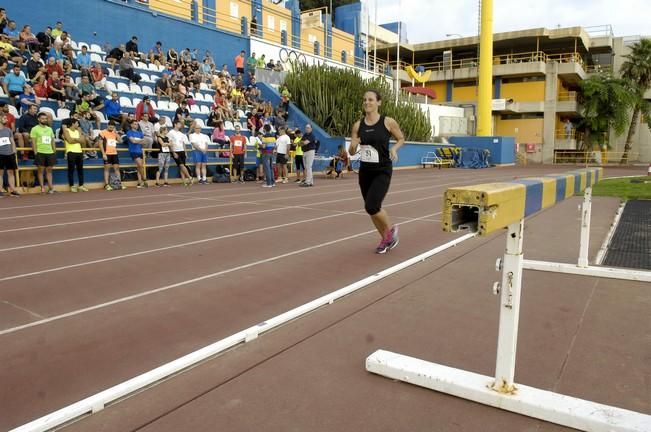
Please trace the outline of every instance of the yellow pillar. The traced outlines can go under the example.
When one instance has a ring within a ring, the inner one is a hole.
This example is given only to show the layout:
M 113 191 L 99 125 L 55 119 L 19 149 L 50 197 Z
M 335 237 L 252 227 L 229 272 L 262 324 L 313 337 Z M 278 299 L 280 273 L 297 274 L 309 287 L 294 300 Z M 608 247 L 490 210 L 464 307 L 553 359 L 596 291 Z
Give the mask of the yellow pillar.
M 481 20 L 480 43 L 479 77 L 478 102 L 477 136 L 492 136 L 492 73 L 493 41 L 493 0 L 481 0 Z

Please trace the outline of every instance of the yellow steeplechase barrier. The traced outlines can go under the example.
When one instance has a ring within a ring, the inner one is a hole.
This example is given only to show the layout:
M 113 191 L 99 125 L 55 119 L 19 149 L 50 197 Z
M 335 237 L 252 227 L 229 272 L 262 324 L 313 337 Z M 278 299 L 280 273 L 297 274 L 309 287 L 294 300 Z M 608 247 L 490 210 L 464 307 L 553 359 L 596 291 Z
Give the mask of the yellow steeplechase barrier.
M 481 184 L 447 189 L 444 195 L 442 226 L 444 231 L 455 232 L 466 229 L 485 235 L 504 228 L 521 219 L 553 205 L 583 191 L 596 183 L 603 177 L 603 168 L 596 167 L 573 171 L 562 174 L 553 174 L 540 177 L 524 178 L 506 182 Z

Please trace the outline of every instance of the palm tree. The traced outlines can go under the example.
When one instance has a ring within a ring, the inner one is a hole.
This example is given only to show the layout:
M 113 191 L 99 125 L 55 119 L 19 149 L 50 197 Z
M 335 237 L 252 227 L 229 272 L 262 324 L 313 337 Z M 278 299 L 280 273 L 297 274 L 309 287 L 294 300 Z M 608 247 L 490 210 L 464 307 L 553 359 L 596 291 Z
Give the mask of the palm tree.
M 641 113 L 651 126 L 651 104 L 644 97 L 645 92 L 651 89 L 651 39 L 643 39 L 632 45 L 630 53 L 624 56 L 626 60 L 622 65 L 620 71 L 622 77 L 629 82 L 634 99 L 633 111 L 623 154 L 619 164 L 624 164 L 628 162 L 628 154 L 632 146 L 632 141 L 637 129 L 637 124 Z
M 629 84 L 626 80 L 615 78 L 609 74 L 596 74 L 581 82 L 581 91 L 579 95 L 579 101 L 583 107 L 583 118 L 578 127 L 585 132 L 581 150 L 591 151 L 594 144 L 602 147 L 606 135 L 609 130 L 613 130 L 618 136 L 624 132 L 628 123 L 628 114 L 633 105 Z

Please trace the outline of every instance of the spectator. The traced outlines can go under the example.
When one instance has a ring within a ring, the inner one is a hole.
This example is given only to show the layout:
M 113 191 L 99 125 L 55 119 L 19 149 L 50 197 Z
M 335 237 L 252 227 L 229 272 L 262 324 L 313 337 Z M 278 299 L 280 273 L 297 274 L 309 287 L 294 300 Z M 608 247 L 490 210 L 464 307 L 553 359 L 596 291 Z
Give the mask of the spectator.
M 247 66 L 249 74 L 252 76 L 255 74 L 255 69 L 257 66 L 257 62 L 256 55 L 253 51 L 247 60 Z
M 61 51 L 68 59 L 73 60 L 73 50 L 71 40 L 67 32 L 63 31 L 59 36 L 55 38 L 54 45 L 55 47 L 59 47 Z
M 281 105 L 285 111 L 289 112 L 289 105 L 291 97 L 291 93 L 289 91 L 287 87 L 284 83 L 281 89 Z
M 141 80 L 141 76 L 135 72 L 134 65 L 129 53 L 125 52 L 122 58 L 119 62 L 120 76 L 127 77 L 131 81 L 137 84 Z
M 218 145 L 219 148 L 223 148 L 227 147 L 229 141 L 227 139 L 225 134 L 225 130 L 222 121 L 218 121 L 212 133 L 211 138 L 214 143 Z
M 284 69 L 282 64 L 280 60 L 278 60 L 275 64 L 273 70 L 277 72 L 282 72 Z
M 564 124 L 564 128 L 565 134 L 566 139 L 570 139 L 572 136 L 573 125 L 569 118 L 567 118 Z
M 266 69 L 270 70 L 274 70 L 275 68 L 274 60 L 272 59 L 270 59 L 268 63 L 266 65 Z
M 189 135 L 189 141 L 193 149 L 193 157 L 195 165 L 196 175 L 199 184 L 208 184 L 206 173 L 208 159 L 207 157 L 208 147 L 210 143 L 210 138 L 201 132 L 201 125 L 195 124 L 193 130 L 195 131 Z
M 82 45 L 81 52 L 77 53 L 76 62 L 80 70 L 88 70 L 91 66 L 92 61 L 91 60 L 90 53 L 88 53 L 88 49 L 86 45 Z
M 156 82 L 155 86 L 156 94 L 159 99 L 163 96 L 167 97 L 171 100 L 173 96 L 172 89 L 172 84 L 169 79 L 169 74 L 165 72 L 160 77 Z
M 246 153 L 247 138 L 241 134 L 240 126 L 239 124 L 235 126 L 235 134 L 229 138 L 230 142 L 230 149 L 232 157 L 232 166 L 237 178 L 240 183 L 243 183 L 243 176 L 245 155 Z
M 34 91 L 31 85 L 25 84 L 23 93 L 19 97 L 21 112 L 25 113 L 28 109 L 31 104 L 34 104 L 40 107 L 41 103 L 41 98 L 35 95 Z
M 252 134 L 249 144 L 251 146 L 255 149 L 256 153 L 256 183 L 261 183 L 264 178 L 264 171 L 262 162 L 261 151 L 263 147 L 262 139 L 263 135 L 262 130 L 258 130 L 253 136 Z
M 54 71 L 50 76 L 48 80 L 48 84 L 49 92 L 48 96 L 49 98 L 57 100 L 59 108 L 65 108 L 66 95 L 62 80 L 59 76 L 58 72 Z
M 51 30 L 51 35 L 53 39 L 55 39 L 60 36 L 63 32 L 63 25 L 61 21 L 58 21 L 55 26 L 55 28 Z
M 37 167 L 37 175 L 41 193 L 45 193 L 44 173 L 48 186 L 47 194 L 51 194 L 55 193 L 52 175 L 52 168 L 57 164 L 56 155 L 55 139 L 54 132 L 48 124 L 48 119 L 44 112 L 38 113 L 38 125 L 31 128 L 30 136 L 35 156 L 34 162 Z
M 137 104 L 135 110 L 135 119 L 139 121 L 145 111 L 149 116 L 149 120 L 153 122 L 157 122 L 158 120 L 156 113 L 150 101 L 150 96 L 145 95 L 142 100 L 142 101 Z
M 180 56 L 180 61 L 183 66 L 187 65 L 191 63 L 193 59 L 192 60 L 192 55 L 190 49 L 186 48 L 181 51 Z
M 8 184 L 5 184 L 3 179 L 3 188 L 7 190 L 10 196 L 21 196 L 15 189 L 15 170 L 17 170 L 16 157 L 16 144 L 14 140 L 13 132 L 7 125 L 8 120 L 6 115 L 4 112 L 0 112 L 0 176 L 2 179 L 7 178 Z
M 284 126 L 278 128 L 279 136 L 276 141 L 276 163 L 278 167 L 278 171 L 279 181 L 286 184 L 288 181 L 287 175 L 288 175 L 287 169 L 288 157 L 287 157 L 291 143 L 289 136 L 287 134 Z
M 152 47 L 149 52 L 149 59 L 151 63 L 154 63 L 159 66 L 165 63 L 165 55 L 162 49 L 162 43 L 158 40 Z
M 230 73 L 229 73 L 227 64 L 223 64 L 220 73 L 226 78 L 230 78 Z M 243 73 L 244 57 L 243 58 L 244 51 L 242 51 L 240 55 L 242 58 L 242 72 L 240 73 Z
M 34 92 L 37 97 L 44 99 L 48 98 L 49 93 L 49 89 L 47 85 L 47 81 L 45 75 L 41 75 L 36 81 L 33 87 Z M 72 86 L 77 91 L 76 87 L 73 82 Z
M 6 27 L 7 27 L 9 19 L 8 19 L 5 8 L 0 8 L 0 33 L 4 33 Z
M 253 16 L 250 23 L 250 32 L 252 36 L 258 36 L 258 25 L 257 20 L 255 16 Z
M 126 133 L 130 155 L 136 166 L 136 170 L 138 179 L 137 188 L 149 187 L 146 180 L 146 175 L 143 163 L 143 151 L 144 135 L 138 128 L 138 122 L 134 120 L 130 125 L 130 130 Z
M 125 45 L 121 45 L 117 47 L 110 50 L 105 59 L 109 63 L 111 64 L 111 67 L 114 71 L 116 66 L 121 61 L 124 56 L 126 49 Z
M 41 55 L 39 51 L 33 51 L 31 58 L 27 62 L 26 66 L 28 74 L 29 79 L 33 82 L 37 81 L 39 77 L 46 74 L 46 70 L 45 65 L 41 58 Z
M 74 82 L 71 76 L 66 76 L 63 84 L 65 92 L 66 100 L 76 101 L 81 98 L 81 92 Z M 49 87 L 48 89 L 48 95 L 49 93 Z
M 9 39 L 12 43 L 18 42 L 19 40 L 19 32 L 17 28 L 16 22 L 13 20 L 9 20 L 8 23 L 7 28 L 5 28 L 4 33 Z
M 193 121 L 189 111 L 187 102 L 188 101 L 184 100 L 180 102 L 180 106 L 176 109 L 175 116 L 173 121 L 175 122 L 179 121 L 183 122 L 185 126 L 189 126 Z
M 303 152 L 303 158 L 306 172 L 305 177 L 305 181 L 298 185 L 305 187 L 310 187 L 314 185 L 312 166 L 316 151 L 316 139 L 314 136 L 311 125 L 307 124 L 305 127 L 305 133 L 302 138 L 301 144 Z
M 257 60 L 256 67 L 261 69 L 265 69 L 266 67 L 266 58 L 265 54 L 262 54 Z
M 302 136 L 301 130 L 297 128 L 294 132 L 294 138 L 293 143 L 290 149 L 293 147 L 294 153 L 294 170 L 295 168 L 297 179 L 296 177 L 295 183 L 305 182 L 305 166 L 303 160 L 303 150 L 301 146 Z
M 14 106 L 18 107 L 18 104 L 16 102 L 15 97 L 22 94 L 24 86 L 27 81 L 25 76 L 21 70 L 20 66 L 16 64 L 12 69 L 12 73 L 5 76 L 3 79 L 2 83 L 5 93 L 9 95 L 10 101 Z
M 37 105 L 34 104 L 29 106 L 27 112 L 21 116 L 16 120 L 16 128 L 18 131 L 15 135 L 20 135 L 17 140 L 20 147 L 29 147 L 31 142 L 31 130 L 40 123 L 37 115 L 38 109 Z
M 274 186 L 275 184 L 273 168 L 273 156 L 276 146 L 276 140 L 275 136 L 272 132 L 269 124 L 263 126 L 264 133 L 262 139 L 261 156 L 265 179 L 265 183 L 262 187 L 270 188 Z
M 17 122 L 15 117 L 9 111 L 9 106 L 4 102 L 0 102 L 0 116 L 4 115 L 6 118 L 6 127 L 10 129 L 15 142 L 17 147 L 24 147 L 23 139 L 23 135 L 17 131 Z M 26 156 L 27 151 L 22 153 Z
M 45 56 L 53 44 L 54 40 L 52 36 L 52 28 L 48 26 L 44 31 L 38 33 L 36 36 L 40 44 L 40 51 L 42 56 Z
M 145 149 L 151 149 L 155 139 L 155 134 L 154 125 L 149 121 L 149 116 L 145 111 L 142 116 L 138 123 L 140 131 L 143 133 L 143 140 L 142 144 Z
M 180 131 L 183 127 L 183 123 L 179 121 L 174 123 L 174 129 L 168 132 L 168 136 L 171 146 L 171 154 L 179 170 L 185 186 L 191 186 L 193 182 L 192 176 L 190 175 L 189 170 L 186 164 L 186 154 L 185 149 L 189 142 L 187 136 Z
M 344 146 L 339 144 L 337 153 L 330 162 L 330 164 L 325 173 L 327 177 L 331 175 L 336 172 L 336 177 L 334 178 L 339 178 L 343 170 L 347 168 L 349 159 L 348 154 Z
M 59 75 L 59 76 L 63 76 L 64 75 L 64 71 L 60 63 L 56 61 L 56 57 L 48 57 L 48 62 L 45 67 L 47 75 L 50 77 L 52 73 L 56 71 Z
M 213 106 L 210 113 L 206 123 L 208 127 L 216 127 L 218 123 L 219 122 L 223 122 L 223 114 L 219 109 L 218 107 L 214 106 Z
M 67 172 L 69 185 L 71 193 L 80 191 L 87 192 L 88 190 L 84 185 L 83 157 L 82 146 L 86 146 L 86 139 L 79 129 L 79 121 L 73 118 L 69 127 L 64 125 L 61 126 L 64 139 L 66 157 L 68 168 Z M 74 186 L 74 172 L 77 172 L 78 181 L 79 187 Z
M 126 114 L 122 112 L 122 108 L 119 101 L 119 97 L 117 92 L 112 92 L 110 99 L 107 98 L 104 103 L 104 107 L 103 111 L 105 116 L 108 120 L 113 120 L 114 122 L 121 123 L 125 120 Z
M 101 65 L 97 62 L 93 62 L 91 67 L 89 71 L 91 78 L 95 87 L 95 89 L 100 90 L 105 89 L 106 85 L 106 79 L 105 75 L 104 70 Z
M 130 54 L 130 55 L 133 59 L 140 58 L 144 60 L 144 59 L 143 55 L 139 52 L 138 45 L 138 40 L 137 36 L 134 35 L 125 45 L 126 52 Z
M 234 63 L 235 63 L 236 72 L 239 74 L 244 74 L 245 52 L 246 51 L 242 50 L 239 55 L 235 57 Z M 222 71 L 226 69 L 226 65 L 223 65 L 222 70 Z
M 165 186 L 169 186 L 168 177 L 169 166 L 171 157 L 170 154 L 170 144 L 168 136 L 167 137 L 168 130 L 166 126 L 161 126 L 156 137 L 157 142 L 156 146 L 159 150 L 157 157 L 158 159 L 158 169 L 156 175 L 156 187 Z M 162 174 L 164 182 L 161 186 L 160 182 L 161 174 Z

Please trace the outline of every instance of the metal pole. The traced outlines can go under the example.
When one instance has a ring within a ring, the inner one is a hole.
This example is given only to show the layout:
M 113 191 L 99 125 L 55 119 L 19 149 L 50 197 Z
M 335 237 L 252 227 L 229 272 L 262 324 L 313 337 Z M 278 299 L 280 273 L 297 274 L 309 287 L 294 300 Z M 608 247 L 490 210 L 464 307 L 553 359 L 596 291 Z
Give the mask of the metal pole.
M 521 291 L 521 284 L 523 268 L 523 256 L 522 252 L 524 219 L 509 225 L 507 234 L 506 249 L 502 263 L 502 282 L 499 288 L 500 296 L 500 312 L 495 380 L 492 389 L 501 393 L 511 393 L 514 389 L 514 378 L 517 342 Z
M 481 0 L 481 20 L 480 43 L 479 77 L 478 100 L 478 109 L 477 136 L 490 136 L 492 133 L 492 73 L 493 41 L 493 0 Z
M 366 59 L 366 69 L 368 73 L 369 67 L 369 41 L 370 21 L 370 14 L 367 6 L 366 10 L 367 12 L 367 17 L 366 15 L 367 20 L 366 39 L 366 45 L 365 49 Z
M 374 51 L 373 55 L 374 67 L 374 72 L 378 73 L 377 68 L 377 31 L 378 9 L 378 0 L 375 0 L 375 4 L 374 2 L 375 7 L 374 28 Z
M 395 99 L 396 105 L 398 102 L 400 86 L 399 82 L 400 68 L 400 56 L 401 34 L 401 21 L 400 14 L 399 12 L 398 38 L 397 52 L 396 67 L 395 90 Z M 401 1 L 399 1 L 399 11 L 400 13 L 401 7 Z
M 587 268 L 589 264 L 588 258 L 589 240 L 591 217 L 591 187 L 586 187 L 584 195 L 584 199 L 581 210 L 581 224 L 580 245 L 580 249 L 578 261 L 578 267 Z

